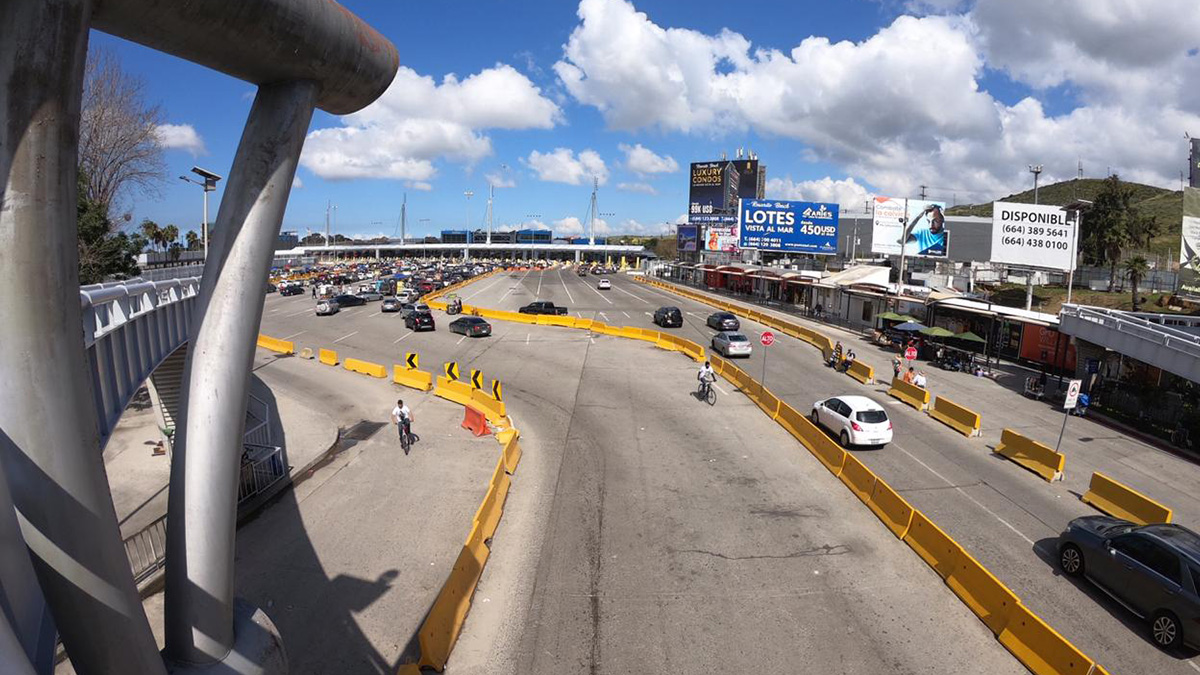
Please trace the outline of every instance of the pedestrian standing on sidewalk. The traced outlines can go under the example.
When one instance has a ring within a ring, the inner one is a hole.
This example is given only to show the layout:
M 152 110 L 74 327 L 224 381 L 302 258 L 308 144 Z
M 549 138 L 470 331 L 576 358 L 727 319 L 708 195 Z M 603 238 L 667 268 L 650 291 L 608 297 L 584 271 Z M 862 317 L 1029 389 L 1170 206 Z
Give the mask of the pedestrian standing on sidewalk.
M 918 387 L 924 389 L 926 388 L 927 381 L 926 376 L 923 370 L 918 371 L 913 380 L 913 384 Z

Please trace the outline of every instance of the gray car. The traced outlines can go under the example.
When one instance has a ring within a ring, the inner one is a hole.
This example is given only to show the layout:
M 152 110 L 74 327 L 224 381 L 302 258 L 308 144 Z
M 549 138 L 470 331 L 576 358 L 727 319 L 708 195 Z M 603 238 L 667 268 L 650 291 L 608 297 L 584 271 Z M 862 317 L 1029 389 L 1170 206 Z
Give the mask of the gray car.
M 1182 526 L 1171 524 L 1136 525 L 1127 521 L 1107 516 L 1087 516 L 1072 520 L 1059 539 L 1059 567 L 1067 576 L 1087 578 L 1122 605 L 1150 623 L 1150 637 L 1162 648 L 1173 649 L 1185 644 L 1200 646 L 1200 535 Z
M 724 331 L 716 334 L 712 339 L 710 345 L 712 349 L 726 357 L 741 356 L 749 358 L 752 351 L 752 347 L 748 338 L 744 335 L 740 333 L 729 331 Z

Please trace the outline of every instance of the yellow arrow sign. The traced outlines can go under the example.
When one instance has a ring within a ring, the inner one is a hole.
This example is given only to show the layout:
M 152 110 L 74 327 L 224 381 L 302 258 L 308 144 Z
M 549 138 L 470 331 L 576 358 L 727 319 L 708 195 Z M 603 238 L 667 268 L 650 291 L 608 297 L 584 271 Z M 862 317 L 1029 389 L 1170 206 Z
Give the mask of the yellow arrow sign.
M 417 353 L 406 353 L 406 364 L 408 369 L 418 369 L 419 357 Z
M 502 386 L 499 380 L 494 379 L 492 382 L 492 390 L 493 398 L 498 401 L 502 401 Z
M 471 382 L 472 388 L 477 389 L 482 389 L 483 377 L 482 371 L 473 369 L 471 371 Z
M 458 380 L 459 370 L 457 362 L 447 362 L 445 365 L 445 372 L 447 377 L 452 380 Z

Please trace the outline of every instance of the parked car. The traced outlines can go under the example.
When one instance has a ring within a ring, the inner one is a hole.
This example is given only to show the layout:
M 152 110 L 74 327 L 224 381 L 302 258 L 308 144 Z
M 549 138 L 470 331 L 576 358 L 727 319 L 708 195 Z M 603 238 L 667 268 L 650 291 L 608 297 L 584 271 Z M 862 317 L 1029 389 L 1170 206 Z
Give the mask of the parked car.
M 566 315 L 568 310 L 564 307 L 555 306 L 554 302 L 544 301 L 535 301 L 519 309 L 519 313 L 526 314 L 551 315 Z
M 453 333 L 459 333 L 464 335 L 473 337 L 486 336 L 491 334 L 491 328 L 487 321 L 479 317 L 467 316 L 455 320 L 449 324 L 449 330 Z
M 344 294 L 333 297 L 334 299 L 340 307 L 347 307 L 360 306 L 365 304 L 365 300 L 356 295 L 350 294 Z
M 394 296 L 383 299 L 381 306 L 381 312 L 393 313 L 394 312 L 401 312 L 403 301 L 399 298 Z
M 598 282 L 597 287 L 600 290 L 606 290 L 611 289 L 611 283 L 609 279 L 605 278 L 601 278 Z
M 339 304 L 335 299 L 329 298 L 331 299 L 323 299 L 317 302 L 316 307 L 316 315 L 323 316 L 335 314 L 341 310 Z
M 304 288 L 298 284 L 290 284 L 279 289 L 279 294 L 282 296 L 304 295 Z
M 716 312 L 709 315 L 706 320 L 707 326 L 719 331 L 738 331 L 740 328 L 740 322 L 736 316 L 728 312 Z
M 415 332 L 427 330 L 435 330 L 435 324 L 432 314 L 427 312 L 413 312 L 403 319 L 406 327 Z
M 662 327 L 681 327 L 683 324 L 682 313 L 679 308 L 671 306 L 657 308 L 653 315 L 653 322 Z
M 711 346 L 713 350 L 727 357 L 739 356 L 743 356 L 747 358 L 751 355 L 752 349 L 749 339 L 744 335 L 740 333 L 729 331 L 723 331 L 716 334 L 711 341 Z
M 1200 535 L 1185 527 L 1173 524 L 1158 524 L 1138 526 L 1131 522 L 1108 516 L 1094 515 L 1073 519 L 1060 536 L 1058 549 L 1060 570 L 1068 576 L 1087 579 L 1141 618 L 1149 621 L 1150 637 L 1162 649 L 1175 649 L 1184 644 L 1200 648 Z
M 892 441 L 893 433 L 892 424 L 884 408 L 869 398 L 857 395 L 847 395 L 818 401 L 813 404 L 811 419 L 814 424 L 827 429 L 837 435 L 843 447 L 849 447 L 855 445 L 873 445 L 881 447 Z
M 377 291 L 371 290 L 365 290 L 358 293 L 355 295 L 365 301 L 379 301 L 383 299 L 383 294 Z

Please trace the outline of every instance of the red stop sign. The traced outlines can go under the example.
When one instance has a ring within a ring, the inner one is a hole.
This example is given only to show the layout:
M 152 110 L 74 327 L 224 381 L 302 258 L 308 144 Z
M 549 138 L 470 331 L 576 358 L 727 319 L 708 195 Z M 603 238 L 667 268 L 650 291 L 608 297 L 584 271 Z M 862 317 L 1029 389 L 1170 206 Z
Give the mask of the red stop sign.
M 905 359 L 909 360 L 913 360 L 917 358 L 917 351 L 915 347 L 908 347 L 905 351 Z
M 775 337 L 773 333 L 769 331 L 764 331 L 762 334 L 760 339 L 763 346 L 768 346 L 772 345 L 775 340 Z

